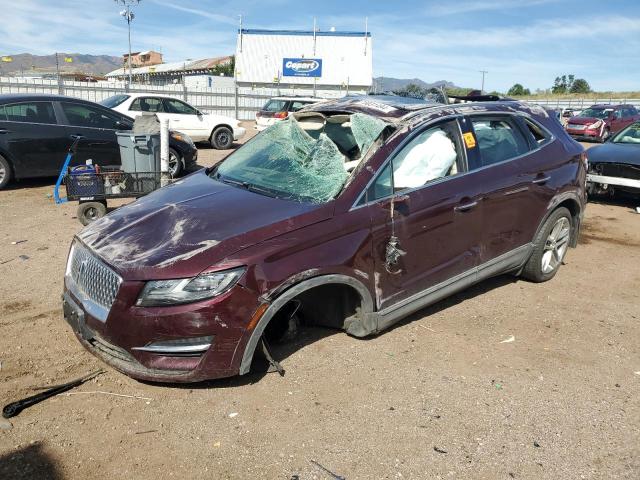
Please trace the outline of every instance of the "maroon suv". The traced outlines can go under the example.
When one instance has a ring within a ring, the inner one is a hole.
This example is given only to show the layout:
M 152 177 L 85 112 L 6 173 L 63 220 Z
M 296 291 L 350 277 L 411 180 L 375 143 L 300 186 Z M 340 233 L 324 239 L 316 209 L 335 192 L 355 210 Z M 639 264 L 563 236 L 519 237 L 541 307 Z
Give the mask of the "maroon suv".
M 580 114 L 569 118 L 566 125 L 566 130 L 573 138 L 585 140 L 595 140 L 603 143 L 610 135 L 614 134 L 633 123 L 640 120 L 640 114 L 634 106 L 630 105 L 621 104 L 619 105 L 594 105 L 580 112 Z
M 510 272 L 537 282 L 550 280 L 560 267 L 568 247 L 575 246 L 585 204 L 586 159 L 583 150 L 544 109 L 510 101 L 456 105 L 402 103 L 399 97 L 353 97 L 311 106 L 262 132 L 212 169 L 203 170 L 117 210 L 87 227 L 73 240 L 66 269 L 63 312 L 84 346 L 115 368 L 138 379 L 173 382 L 189 382 L 248 373 L 256 349 L 270 358 L 267 341 L 290 335 L 298 322 L 341 329 L 358 338 L 377 334 L 409 314 L 488 277 Z

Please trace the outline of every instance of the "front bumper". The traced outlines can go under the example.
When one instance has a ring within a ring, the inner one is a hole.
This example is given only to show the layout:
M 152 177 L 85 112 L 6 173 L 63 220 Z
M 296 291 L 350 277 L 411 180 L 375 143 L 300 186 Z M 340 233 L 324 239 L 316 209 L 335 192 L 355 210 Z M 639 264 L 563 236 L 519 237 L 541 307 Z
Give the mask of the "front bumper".
M 567 133 L 573 138 L 577 140 L 587 140 L 600 139 L 602 134 L 601 129 L 593 129 L 579 130 L 567 129 Z
M 80 300 L 66 285 L 63 297 L 64 317 L 83 346 L 93 354 L 122 373 L 143 381 L 188 383 L 237 375 L 249 334 L 246 327 L 259 304 L 257 296 L 247 289 L 238 285 L 219 297 L 197 303 L 167 307 L 135 307 L 135 301 L 145 282 L 122 281 L 117 297 L 104 322 L 89 314 Z M 169 354 L 152 352 L 147 346 L 162 342 L 195 338 L 212 338 L 210 347 L 199 352 Z

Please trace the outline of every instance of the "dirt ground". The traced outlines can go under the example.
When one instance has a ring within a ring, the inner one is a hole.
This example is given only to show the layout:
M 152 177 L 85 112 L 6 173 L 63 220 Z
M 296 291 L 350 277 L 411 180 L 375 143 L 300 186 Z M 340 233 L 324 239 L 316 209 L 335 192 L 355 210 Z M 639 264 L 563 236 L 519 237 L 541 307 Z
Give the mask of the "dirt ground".
M 438 478 L 507 479 L 640 479 L 640 217 L 629 203 L 589 203 L 580 247 L 569 252 L 565 264 L 552 282 L 535 284 L 504 276 L 483 283 L 420 312 L 381 335 L 364 341 L 328 330 L 309 330 L 294 344 L 278 351 L 287 375 L 261 374 L 189 386 L 169 386 L 140 383 L 112 370 L 71 392 L 34 406 L 8 422 L 0 420 L 0 479 L 334 479 L 312 460 L 345 479 Z M 53 205 L 51 180 L 24 183 L 0 193 L 0 404 L 36 393 L 31 387 L 59 384 L 105 366 L 81 347 L 62 318 L 60 297 L 65 259 L 72 236 L 82 228 L 75 218 L 75 204 Z M 209 165 L 225 154 L 202 147 L 200 164 Z

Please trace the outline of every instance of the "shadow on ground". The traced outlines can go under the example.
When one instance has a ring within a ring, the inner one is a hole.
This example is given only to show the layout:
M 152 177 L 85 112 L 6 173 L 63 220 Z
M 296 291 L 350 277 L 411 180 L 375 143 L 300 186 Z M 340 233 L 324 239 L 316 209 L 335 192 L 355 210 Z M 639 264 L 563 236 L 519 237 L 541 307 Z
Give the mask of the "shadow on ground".
M 54 461 L 43 449 L 42 445 L 37 443 L 0 456 L 0 478 L 10 480 L 61 480 L 64 478 Z

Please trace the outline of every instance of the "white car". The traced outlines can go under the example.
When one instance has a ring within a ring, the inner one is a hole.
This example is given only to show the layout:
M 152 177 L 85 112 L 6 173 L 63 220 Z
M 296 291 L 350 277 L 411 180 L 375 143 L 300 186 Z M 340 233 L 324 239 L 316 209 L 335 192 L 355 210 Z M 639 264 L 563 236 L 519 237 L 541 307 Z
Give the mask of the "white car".
M 169 118 L 169 128 L 187 134 L 194 142 L 207 141 L 216 149 L 229 149 L 234 141 L 242 138 L 246 132 L 245 128 L 241 127 L 236 119 L 229 117 L 205 113 L 179 99 L 165 95 L 145 93 L 128 93 L 111 96 L 99 103 L 105 106 L 133 118 L 145 113 L 155 113 L 160 119 Z
M 279 121 L 289 117 L 289 113 L 298 111 L 306 106 L 324 101 L 324 99 L 313 97 L 286 96 L 272 98 L 255 114 L 256 122 L 255 130 L 261 131 Z

